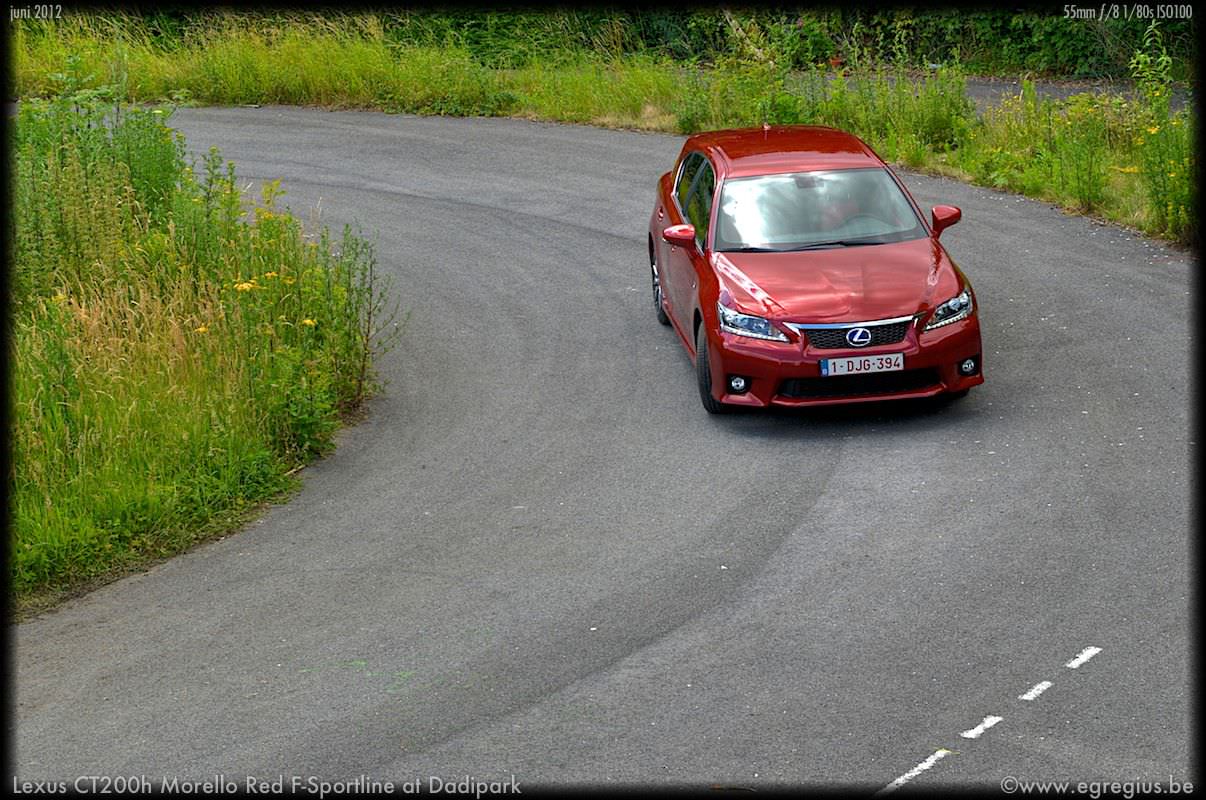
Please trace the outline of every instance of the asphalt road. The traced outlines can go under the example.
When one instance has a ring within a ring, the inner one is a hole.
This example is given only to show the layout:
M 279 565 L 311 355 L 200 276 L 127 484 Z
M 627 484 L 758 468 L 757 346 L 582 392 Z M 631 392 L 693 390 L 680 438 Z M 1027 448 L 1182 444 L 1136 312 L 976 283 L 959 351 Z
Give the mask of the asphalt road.
M 1089 93 L 1122 97 L 1131 100 L 1136 100 L 1140 97 L 1132 82 L 1106 79 L 1083 79 L 1079 80 L 1034 80 L 1036 95 L 1041 98 L 1048 97 L 1054 100 L 1065 100 L 1075 94 Z M 971 76 L 966 79 L 967 96 L 971 98 L 980 112 L 997 105 L 1007 97 L 1020 95 L 1023 83 L 1017 79 Z M 1175 112 L 1194 103 L 1192 88 L 1180 84 L 1169 87 L 1170 106 Z
M 364 228 L 411 319 L 401 345 L 380 362 L 389 385 L 331 456 L 304 471 L 304 490 L 244 530 L 14 628 L 14 769 L 21 780 L 73 781 L 79 775 L 258 778 L 516 780 L 520 788 L 551 785 L 856 786 L 876 790 L 913 771 L 909 788 L 1025 781 L 1189 781 L 1190 369 L 1191 255 L 1014 195 L 903 173 L 920 203 L 961 205 L 964 220 L 943 237 L 980 297 L 987 382 L 963 401 L 711 417 L 700 408 L 689 358 L 649 306 L 645 229 L 657 176 L 673 163 L 681 137 L 497 119 L 452 119 L 262 107 L 258 109 L 181 109 L 173 119 L 197 154 L 217 144 L 249 184 L 280 177 L 296 214 Z M 1090 646 L 1101 650 L 1075 668 L 1064 666 Z M 1052 685 L 1031 701 L 1018 697 L 1044 680 Z

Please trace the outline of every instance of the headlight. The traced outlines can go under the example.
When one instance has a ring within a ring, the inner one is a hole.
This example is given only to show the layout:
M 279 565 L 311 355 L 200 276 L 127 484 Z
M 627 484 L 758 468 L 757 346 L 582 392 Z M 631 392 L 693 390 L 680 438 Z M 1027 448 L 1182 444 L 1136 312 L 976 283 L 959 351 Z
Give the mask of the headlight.
M 738 335 L 767 340 L 787 342 L 787 336 L 775 327 L 766 319 L 756 316 L 743 314 L 718 303 L 718 311 L 721 330 Z
M 958 295 L 943 303 L 936 308 L 925 327 L 927 331 L 958 321 L 967 317 L 972 313 L 973 305 L 970 292 L 965 289 Z

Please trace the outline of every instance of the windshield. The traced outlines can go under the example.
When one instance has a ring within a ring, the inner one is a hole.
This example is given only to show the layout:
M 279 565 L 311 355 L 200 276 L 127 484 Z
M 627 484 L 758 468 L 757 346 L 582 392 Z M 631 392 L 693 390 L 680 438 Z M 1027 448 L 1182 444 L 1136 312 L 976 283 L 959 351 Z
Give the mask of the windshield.
M 714 249 L 718 251 L 778 251 L 888 243 L 924 237 L 926 232 L 914 209 L 889 173 L 879 168 L 781 174 L 732 179 L 724 182 L 718 215 Z

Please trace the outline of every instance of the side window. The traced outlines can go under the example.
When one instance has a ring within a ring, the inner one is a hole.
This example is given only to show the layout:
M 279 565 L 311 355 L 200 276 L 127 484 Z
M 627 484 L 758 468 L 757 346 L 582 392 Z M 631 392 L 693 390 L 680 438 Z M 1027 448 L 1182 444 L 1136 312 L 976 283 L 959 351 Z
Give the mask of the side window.
M 702 245 L 706 241 L 715 186 L 715 177 L 710 163 L 705 161 L 694 181 L 694 185 L 689 194 L 685 210 L 687 218 L 695 228 L 697 241 Z
M 700 165 L 704 160 L 702 155 L 696 152 L 688 155 L 683 164 L 675 189 L 675 194 L 680 207 L 685 209 L 687 195 Z

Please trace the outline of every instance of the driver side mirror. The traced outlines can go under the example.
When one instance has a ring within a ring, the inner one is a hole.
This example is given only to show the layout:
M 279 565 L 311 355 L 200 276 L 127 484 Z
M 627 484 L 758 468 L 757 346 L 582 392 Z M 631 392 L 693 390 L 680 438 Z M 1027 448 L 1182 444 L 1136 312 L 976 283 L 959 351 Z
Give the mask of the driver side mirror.
M 935 238 L 939 237 L 941 231 L 959 222 L 961 218 L 961 210 L 957 207 L 946 205 L 933 206 L 932 213 L 932 227 Z
M 695 229 L 693 225 L 689 224 L 680 224 L 665 228 L 663 232 L 663 237 L 665 241 L 672 245 L 687 248 L 693 247 L 695 243 Z

